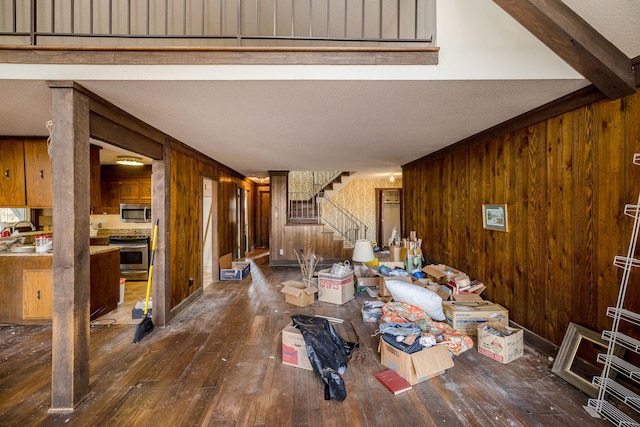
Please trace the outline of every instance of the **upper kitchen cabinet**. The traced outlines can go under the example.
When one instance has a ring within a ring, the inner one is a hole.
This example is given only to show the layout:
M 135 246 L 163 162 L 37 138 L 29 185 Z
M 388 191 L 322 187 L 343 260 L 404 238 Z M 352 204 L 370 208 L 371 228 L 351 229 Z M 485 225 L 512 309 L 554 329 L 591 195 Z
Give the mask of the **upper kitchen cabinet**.
M 93 211 L 97 214 L 119 214 L 120 203 L 151 203 L 151 166 L 130 167 L 115 165 L 101 165 L 101 200 L 100 207 Z
M 22 140 L 0 140 L 0 170 L 2 174 L 0 181 L 0 206 L 17 207 L 26 205 L 24 158 L 24 146 Z
M 52 196 L 53 192 L 52 181 L 52 163 L 48 153 L 48 146 L 46 140 L 26 140 L 24 144 L 26 200 L 26 204 L 30 207 L 39 208 L 51 207 L 53 204 Z
M 116 180 L 107 180 L 101 179 L 101 203 L 99 207 L 93 211 L 96 214 L 119 214 L 121 182 Z
M 128 178 L 122 180 L 120 195 L 120 198 L 123 203 L 136 203 L 140 202 L 140 179 L 136 178 Z

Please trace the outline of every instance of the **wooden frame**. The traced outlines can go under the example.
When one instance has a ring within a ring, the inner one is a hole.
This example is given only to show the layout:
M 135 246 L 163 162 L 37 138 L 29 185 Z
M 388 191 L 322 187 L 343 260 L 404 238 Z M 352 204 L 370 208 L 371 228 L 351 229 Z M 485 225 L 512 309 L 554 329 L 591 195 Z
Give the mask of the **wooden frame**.
M 552 368 L 552 372 L 592 398 L 596 398 L 598 395 L 599 387 L 591 383 L 590 379 L 588 380 L 571 370 L 573 363 L 582 340 L 587 340 L 594 344 L 602 347 L 606 351 L 608 347 L 608 342 L 601 338 L 600 334 L 596 332 L 574 323 L 570 323 L 567 330 L 558 353 L 554 364 Z
M 482 207 L 483 229 L 508 232 L 509 230 L 508 226 L 507 205 L 505 204 L 495 205 L 485 204 Z

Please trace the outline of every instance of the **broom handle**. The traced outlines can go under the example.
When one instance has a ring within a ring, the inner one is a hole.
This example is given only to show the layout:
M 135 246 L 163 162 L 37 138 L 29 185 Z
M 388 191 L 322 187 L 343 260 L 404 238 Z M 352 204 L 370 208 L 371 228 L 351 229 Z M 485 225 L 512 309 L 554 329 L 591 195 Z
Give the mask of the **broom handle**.
M 150 296 L 152 279 L 153 266 L 156 247 L 157 234 L 159 221 L 159 218 L 155 221 L 152 244 L 152 247 L 149 270 L 145 302 L 143 314 L 146 316 L 148 312 L 148 304 Z

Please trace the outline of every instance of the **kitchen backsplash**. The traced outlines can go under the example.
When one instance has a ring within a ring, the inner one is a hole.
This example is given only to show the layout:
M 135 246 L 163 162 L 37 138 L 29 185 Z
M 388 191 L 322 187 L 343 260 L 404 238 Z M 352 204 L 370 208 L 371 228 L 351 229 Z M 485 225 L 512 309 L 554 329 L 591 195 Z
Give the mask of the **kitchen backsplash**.
M 104 229 L 114 230 L 113 229 L 129 229 L 152 230 L 152 223 L 124 223 L 120 221 L 120 215 L 104 215 L 100 214 L 98 215 L 90 215 L 91 228 L 99 230 Z

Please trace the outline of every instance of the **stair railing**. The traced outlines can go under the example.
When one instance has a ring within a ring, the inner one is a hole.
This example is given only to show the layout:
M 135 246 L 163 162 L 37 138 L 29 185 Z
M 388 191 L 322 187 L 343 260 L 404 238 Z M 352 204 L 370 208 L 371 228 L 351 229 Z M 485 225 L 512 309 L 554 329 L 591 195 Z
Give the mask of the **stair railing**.
M 321 221 L 317 199 L 311 192 L 307 191 L 301 192 L 288 192 L 288 219 L 290 222 L 313 223 L 320 223 Z
M 331 228 L 349 242 L 353 244 L 358 240 L 367 238 L 368 228 L 364 222 L 359 219 L 345 208 L 332 200 L 323 192 L 319 192 L 318 197 L 319 215 L 322 222 Z

